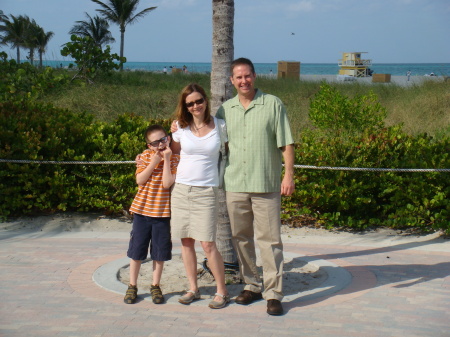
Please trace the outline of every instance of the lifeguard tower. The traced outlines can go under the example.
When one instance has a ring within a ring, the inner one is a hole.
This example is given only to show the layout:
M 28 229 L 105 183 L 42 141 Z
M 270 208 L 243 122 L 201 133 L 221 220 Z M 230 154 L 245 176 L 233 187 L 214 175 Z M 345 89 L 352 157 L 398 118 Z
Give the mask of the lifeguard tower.
M 339 75 L 343 75 L 355 77 L 365 77 L 370 76 L 372 72 L 368 67 L 372 65 L 372 60 L 368 59 L 362 59 L 361 54 L 368 52 L 344 52 L 341 59 L 337 62 L 340 68 Z

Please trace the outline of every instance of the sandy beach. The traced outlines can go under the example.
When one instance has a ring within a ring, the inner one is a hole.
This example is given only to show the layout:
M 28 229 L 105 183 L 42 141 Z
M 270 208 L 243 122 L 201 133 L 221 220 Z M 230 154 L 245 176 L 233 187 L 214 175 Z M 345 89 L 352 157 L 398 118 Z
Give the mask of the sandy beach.
M 329 83 L 356 83 L 372 84 L 381 85 L 391 85 L 393 84 L 403 86 L 407 86 L 418 85 L 423 83 L 426 81 L 441 82 L 445 81 L 443 76 L 411 76 L 409 82 L 406 76 L 391 76 L 391 81 L 388 83 L 376 83 L 372 82 L 373 78 L 371 77 L 351 78 L 353 79 L 349 81 L 345 81 L 337 75 L 304 75 L 300 74 L 300 81 L 314 81 L 318 82 L 325 81 Z

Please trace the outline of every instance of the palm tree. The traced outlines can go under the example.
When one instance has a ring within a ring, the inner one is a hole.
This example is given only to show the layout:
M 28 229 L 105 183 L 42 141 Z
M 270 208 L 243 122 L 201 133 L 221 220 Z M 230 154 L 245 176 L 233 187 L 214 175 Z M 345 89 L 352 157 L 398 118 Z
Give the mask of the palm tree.
M 1 38 L 1 43 L 10 45 L 11 48 L 17 48 L 17 63 L 20 63 L 20 48 L 24 46 L 25 42 L 26 30 L 26 22 L 25 17 L 21 16 L 16 17 L 11 14 L 9 20 L 7 17 L 2 19 L 0 27 L 0 32 L 3 32 L 4 34 Z
M 24 38 L 23 47 L 28 48 L 29 50 L 29 56 L 30 62 L 33 66 L 34 62 L 34 54 L 35 50 L 37 47 L 37 39 L 36 41 L 37 36 L 42 28 L 38 25 L 34 19 L 31 19 L 27 16 L 23 16 L 24 24 L 25 25 Z
M 90 0 L 96 3 L 102 7 L 102 9 L 96 9 L 101 13 L 105 19 L 118 25 L 120 29 L 121 36 L 120 49 L 120 57 L 123 58 L 124 44 L 124 38 L 125 30 L 127 25 L 135 23 L 140 18 L 144 16 L 149 12 L 157 8 L 158 7 L 150 7 L 143 10 L 136 14 L 134 14 L 140 1 L 141 0 L 109 0 L 107 4 L 101 1 L 97 0 Z M 121 69 L 123 69 L 123 64 L 121 64 Z
M 0 12 L 0 23 L 5 21 L 6 19 L 7 21 L 7 17 L 1 9 Z M 3 41 L 3 35 L 0 34 L 0 44 L 6 44 Z
M 0 10 L 0 21 L 3 21 L 7 19 L 7 14 L 6 16 L 2 10 Z
M 87 12 L 85 14 L 89 20 L 83 21 L 76 21 L 76 23 L 68 33 L 73 34 L 83 37 L 90 37 L 98 47 L 102 48 L 102 45 L 115 42 L 115 40 L 109 30 L 109 24 L 107 20 L 96 15 L 93 19 Z
M 212 6 L 213 34 L 212 45 L 213 49 L 212 58 L 211 87 L 211 109 L 214 114 L 223 102 L 232 97 L 233 91 L 233 87 L 230 81 L 230 66 L 234 56 L 234 44 L 233 40 L 234 30 L 234 0 L 212 0 Z M 219 220 L 217 226 L 217 235 L 216 244 L 225 262 L 233 263 L 237 263 L 237 257 L 232 245 L 231 236 L 231 228 L 226 205 L 225 193 L 221 188 L 219 191 Z
M 39 55 L 39 67 L 41 67 L 42 69 L 43 63 L 43 54 L 45 53 L 47 45 L 49 41 L 54 35 L 55 34 L 51 31 L 50 31 L 46 33 L 43 28 L 39 27 L 40 28 L 36 37 L 36 44 Z

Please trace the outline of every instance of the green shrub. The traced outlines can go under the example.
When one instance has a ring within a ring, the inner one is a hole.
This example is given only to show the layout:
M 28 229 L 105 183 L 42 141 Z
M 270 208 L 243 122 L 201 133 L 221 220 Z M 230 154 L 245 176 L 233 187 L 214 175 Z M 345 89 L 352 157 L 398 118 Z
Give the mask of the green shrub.
M 291 197 L 283 198 L 283 218 L 293 222 L 298 217 L 307 217 L 328 227 L 342 226 L 360 229 L 383 225 L 395 228 L 413 227 L 428 231 L 442 229 L 450 234 L 450 174 L 434 172 L 392 172 L 295 169 L 296 191 Z M 75 113 L 46 104 L 27 101 L 23 102 L 0 102 L 0 158 L 7 159 L 54 161 L 131 161 L 146 148 L 143 136 L 144 129 L 150 124 L 158 123 L 169 129 L 170 120 L 147 120 L 142 117 L 128 114 L 119 116 L 110 123 L 96 121 L 91 114 Z M 49 212 L 70 210 L 87 211 L 95 210 L 107 213 L 116 213 L 129 208 L 137 189 L 134 176 L 135 164 L 72 165 L 0 162 L 0 217 L 38 212 Z M 437 139 L 423 134 L 416 136 L 405 135 L 400 126 L 339 132 L 317 129 L 304 131 L 296 146 L 296 163 L 303 165 L 343 167 L 393 168 L 450 168 L 450 139 L 444 136 Z M 368 109 L 376 114 L 380 109 Z
M 168 128 L 168 121 L 146 121 L 141 117 L 121 115 L 114 123 L 106 124 L 94 121 L 92 116 L 87 114 L 73 114 L 66 110 L 54 108 L 53 106 L 28 102 L 22 103 L 0 102 L 0 157 L 4 159 L 55 161 L 117 161 L 134 160 L 136 154 L 145 149 L 143 133 L 148 124 L 159 123 Z M 76 165 L 23 163 L 0 163 L 0 216 L 4 217 L 13 214 L 25 214 L 39 211 L 74 210 L 101 210 L 108 213 L 118 212 L 129 207 L 136 190 L 136 184 L 134 178 L 134 164 Z
M 404 172 L 355 171 L 300 169 L 296 169 L 296 190 L 293 196 L 285 199 L 284 208 L 289 210 L 283 217 L 309 215 L 329 227 L 338 226 L 347 226 L 359 229 L 383 225 L 395 228 L 416 227 L 426 230 L 443 229 L 450 232 L 450 173 L 426 172 Z M 312 132 L 305 133 L 296 149 L 296 163 L 303 165 L 338 167 L 393 168 L 450 168 L 450 138 L 434 141 L 425 135 L 414 137 L 408 136 L 401 132 L 399 127 L 384 129 L 375 135 L 348 137 L 344 139 L 327 139 Z
M 107 74 L 114 70 L 119 70 L 124 62 L 126 62 L 126 58 L 120 57 L 116 54 L 111 54 L 109 45 L 104 50 L 94 42 L 93 38 L 71 35 L 71 41 L 65 44 L 61 52 L 61 56 L 69 56 L 73 58 L 77 66 L 76 73 L 72 79 L 79 78 L 89 83 L 93 83 L 94 78 L 102 73 Z M 69 64 L 69 68 L 73 68 L 73 64 Z
M 0 102 L 15 101 L 21 101 L 31 99 L 35 99 L 40 97 L 51 89 L 57 87 L 59 87 L 67 83 L 68 79 L 67 75 L 63 73 L 55 74 L 52 68 L 47 67 L 42 69 L 38 69 L 29 63 L 25 63 L 17 64 L 15 60 L 7 60 L 7 54 L 1 51 L 0 56 Z
M 415 227 L 427 231 L 442 229 L 450 233 L 450 173 L 425 172 L 408 172 L 404 173 L 372 171 L 322 170 L 301 169 L 296 171 L 296 193 L 284 201 L 284 218 L 308 215 L 329 227 L 338 226 L 346 226 L 362 229 L 372 226 L 384 225 L 396 228 Z M 375 95 L 357 96 L 350 100 L 328 85 L 323 85 L 311 103 L 310 117 L 317 129 L 305 131 L 297 145 L 295 163 L 323 167 L 380 168 L 450 168 L 450 138 L 442 137 L 438 140 L 424 134 L 414 137 L 403 133 L 401 125 L 383 128 L 383 120 L 386 112 L 379 104 Z
M 6 102 L 0 104 L 0 157 L 9 159 L 32 160 L 73 160 L 74 157 L 82 155 L 85 147 L 90 145 L 86 142 L 88 135 L 95 126 L 92 122 L 93 118 L 85 114 L 73 115 L 67 111 L 55 109 L 50 105 L 38 105 L 30 102 L 18 103 Z M 67 194 L 71 193 L 71 185 L 74 181 L 74 177 L 70 173 L 70 166 L 8 163 L 0 165 L 0 174 L 1 180 L 0 187 L 3 192 L 0 198 L 0 214 L 5 215 L 19 211 L 25 213 L 36 210 L 66 209 L 68 201 Z
M 319 91 L 312 100 L 310 105 L 309 116 L 314 126 L 327 132 L 332 132 L 336 134 L 342 134 L 342 132 L 357 132 L 381 129 L 384 125 L 384 120 L 387 114 L 386 111 L 377 100 L 377 96 L 371 91 L 366 95 L 359 95 L 352 98 L 347 97 L 334 88 L 327 84 L 322 84 Z

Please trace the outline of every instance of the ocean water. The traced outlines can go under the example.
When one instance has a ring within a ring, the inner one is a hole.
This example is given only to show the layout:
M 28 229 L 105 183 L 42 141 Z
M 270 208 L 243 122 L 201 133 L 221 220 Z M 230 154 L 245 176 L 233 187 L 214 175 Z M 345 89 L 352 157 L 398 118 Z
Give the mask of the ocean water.
M 384 74 L 390 74 L 393 76 L 406 76 L 407 70 L 411 71 L 411 76 L 423 76 L 432 73 L 438 76 L 450 76 L 450 63 L 375 63 L 370 67 L 375 73 Z M 172 67 L 181 68 L 185 65 L 189 72 L 204 73 L 211 73 L 211 63 L 206 63 L 178 62 L 174 63 L 154 62 L 128 62 L 124 64 L 124 69 L 132 71 L 141 71 L 162 72 L 165 66 L 170 73 Z M 300 68 L 300 73 L 306 75 L 337 75 L 339 70 L 338 63 L 301 63 Z M 268 74 L 272 71 L 273 75 L 277 73 L 277 63 L 254 63 L 257 74 Z M 44 64 L 53 67 L 64 67 L 69 65 L 71 61 L 44 61 Z

